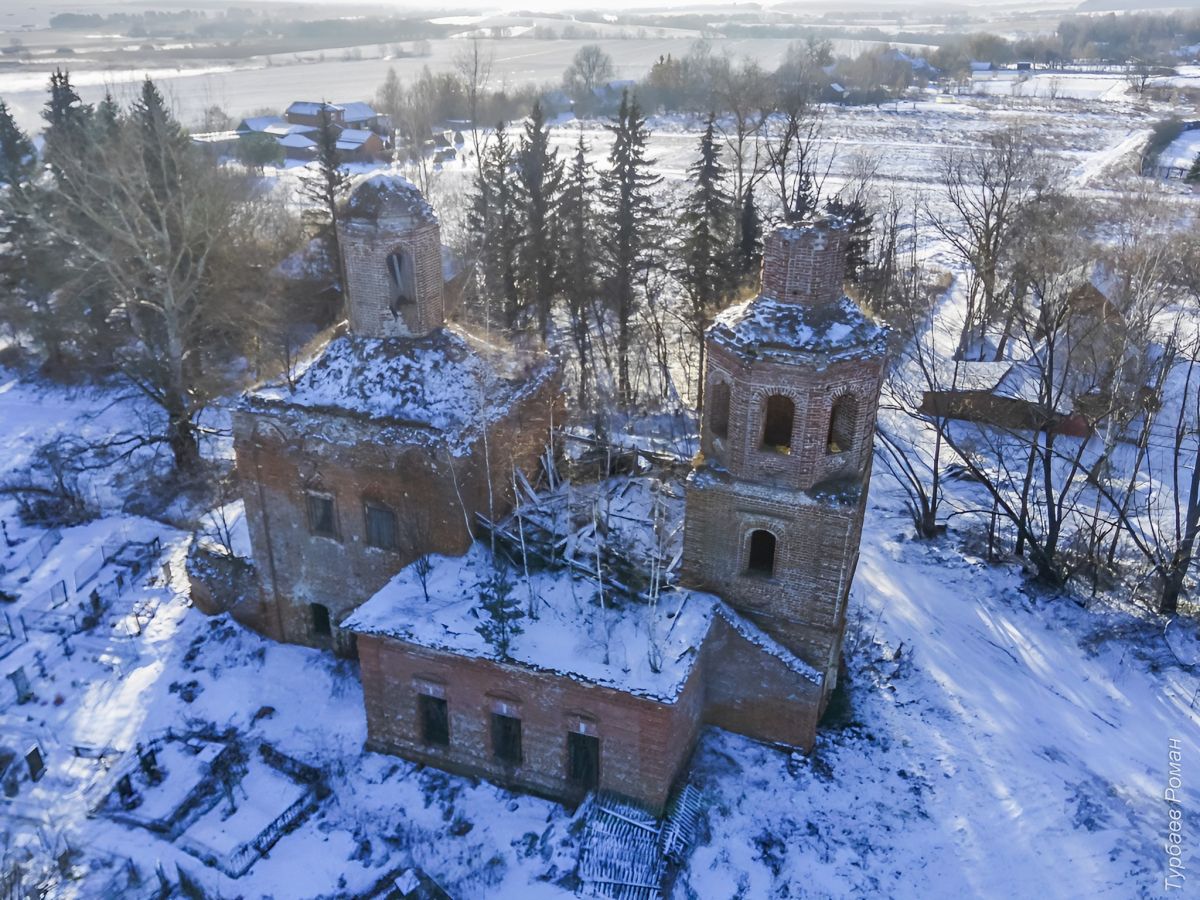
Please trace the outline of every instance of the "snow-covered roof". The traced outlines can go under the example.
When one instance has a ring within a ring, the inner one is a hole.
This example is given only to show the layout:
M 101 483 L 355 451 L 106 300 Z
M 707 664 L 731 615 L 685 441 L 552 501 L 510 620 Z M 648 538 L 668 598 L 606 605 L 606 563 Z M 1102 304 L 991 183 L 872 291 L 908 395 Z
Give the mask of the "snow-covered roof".
M 391 219 L 403 219 L 418 223 L 436 224 L 438 220 L 433 208 L 413 183 L 399 174 L 384 172 L 378 172 L 361 177 L 352 187 L 346 207 L 348 219 L 375 222 Z
M 749 301 L 730 307 L 717 316 L 709 331 L 710 337 L 717 343 L 741 354 L 769 358 L 819 355 L 827 360 L 880 355 L 886 351 L 887 332 L 885 328 L 866 316 L 853 301 L 844 296 L 838 303 L 813 305 L 780 301 L 770 297 L 760 296 Z
M 279 136 L 316 134 L 320 129 L 315 126 L 281 122 L 276 124 L 272 124 L 260 130 L 266 133 Z
M 357 149 L 374 136 L 374 132 L 368 130 L 354 129 L 344 129 L 338 136 L 336 145 L 338 149 L 348 150 Z
M 688 679 L 712 622 L 717 601 L 710 595 L 688 591 L 673 591 L 663 595 L 657 607 L 629 602 L 599 606 L 593 582 L 573 578 L 567 570 L 544 570 L 531 573 L 527 581 L 517 572 L 512 572 L 512 598 L 526 611 L 532 595 L 539 616 L 517 621 L 523 631 L 513 639 L 507 662 L 543 671 L 548 671 L 666 702 L 673 701 Z M 495 652 L 477 630 L 481 622 L 478 585 L 494 572 L 492 558 L 484 543 L 476 542 L 464 557 L 431 557 L 427 601 L 414 567 L 408 566 L 341 624 L 358 633 L 386 636 L 425 647 L 495 660 Z M 652 633 L 658 649 L 657 665 L 651 665 Z
M 423 337 L 411 339 L 373 339 L 347 335 L 334 338 L 302 365 L 291 389 L 283 379 L 268 382 L 246 393 L 239 406 L 249 411 L 299 411 L 352 417 L 402 429 L 404 433 L 395 439 L 419 443 L 446 443 L 456 450 L 470 441 L 481 426 L 506 414 L 516 400 L 543 384 L 555 369 L 545 357 L 531 357 L 492 347 L 447 327 Z
M 322 109 L 335 110 L 339 108 L 333 104 L 307 101 L 295 101 L 289 105 L 286 111 L 289 114 L 312 116 L 320 115 Z
M 241 131 L 262 132 L 267 131 L 274 127 L 287 127 L 288 123 L 279 116 L 271 115 L 267 116 L 259 116 L 244 118 L 239 125 L 237 130 Z
M 278 138 L 278 143 L 283 147 L 291 149 L 310 149 L 317 146 L 315 141 L 303 134 L 295 133 L 293 134 L 288 134 Z
M 1028 404 L 1039 406 L 1043 404 L 1044 382 L 1046 378 L 1042 365 L 1036 355 L 1030 359 L 1013 363 L 992 391 L 996 396 L 1021 401 Z M 1057 407 L 1055 412 L 1066 415 L 1070 412 L 1071 397 L 1069 391 L 1059 386 L 1063 383 L 1058 376 L 1050 376 L 1050 381 L 1057 396 L 1051 398 Z
M 367 121 L 378 117 L 378 115 L 368 103 L 355 101 L 351 102 L 337 103 L 336 106 L 344 111 L 343 120 L 348 123 Z
M 930 387 L 939 390 L 974 391 L 993 391 L 1004 377 L 1008 374 L 1013 364 L 1012 360 L 988 361 L 966 360 L 957 360 L 952 357 L 937 356 L 928 363 L 931 372 Z

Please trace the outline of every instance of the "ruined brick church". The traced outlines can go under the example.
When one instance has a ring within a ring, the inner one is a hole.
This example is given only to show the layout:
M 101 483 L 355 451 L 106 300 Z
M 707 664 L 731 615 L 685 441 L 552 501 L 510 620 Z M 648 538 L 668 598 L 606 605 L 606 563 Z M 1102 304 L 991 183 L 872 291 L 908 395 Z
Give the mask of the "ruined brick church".
M 808 750 L 836 680 L 865 507 L 886 335 L 842 293 L 848 231 L 837 219 L 778 229 L 767 237 L 760 295 L 721 313 L 706 334 L 705 395 L 699 453 L 678 497 L 683 529 L 678 583 L 652 605 L 610 602 L 572 568 L 517 569 L 514 594 L 528 599 L 530 614 L 504 654 L 480 637 L 477 585 L 495 563 L 487 541 L 477 540 L 479 521 L 496 522 L 517 503 L 521 485 L 535 482 L 565 415 L 560 372 L 549 355 L 512 350 L 445 322 L 440 234 L 436 214 L 411 183 L 377 174 L 354 187 L 339 231 L 345 262 L 348 326 L 291 373 L 246 392 L 234 414 L 235 447 L 253 553 L 256 592 L 235 616 L 273 638 L 358 656 L 371 749 L 571 802 L 598 788 L 661 810 L 689 760 L 701 726 L 714 725 L 769 743 Z

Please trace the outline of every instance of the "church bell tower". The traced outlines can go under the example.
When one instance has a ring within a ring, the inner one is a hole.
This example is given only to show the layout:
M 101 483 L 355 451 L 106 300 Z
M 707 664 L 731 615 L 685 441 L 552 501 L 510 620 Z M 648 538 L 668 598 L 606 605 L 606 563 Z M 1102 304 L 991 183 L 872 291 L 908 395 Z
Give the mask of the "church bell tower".
M 434 210 L 415 186 L 402 176 L 384 173 L 372 175 L 355 184 L 340 216 L 337 230 L 342 256 L 348 320 L 351 333 L 360 337 L 377 338 L 420 337 L 444 325 L 444 318 L 440 226 Z
M 701 423 L 701 453 L 687 484 L 683 575 L 687 584 L 713 592 L 822 674 L 826 698 L 836 681 L 851 581 L 856 567 L 872 457 L 872 443 L 885 355 L 886 332 L 842 293 L 849 230 L 840 219 L 826 218 L 805 224 L 777 228 L 766 240 L 760 295 L 721 313 L 706 334 L 705 400 Z

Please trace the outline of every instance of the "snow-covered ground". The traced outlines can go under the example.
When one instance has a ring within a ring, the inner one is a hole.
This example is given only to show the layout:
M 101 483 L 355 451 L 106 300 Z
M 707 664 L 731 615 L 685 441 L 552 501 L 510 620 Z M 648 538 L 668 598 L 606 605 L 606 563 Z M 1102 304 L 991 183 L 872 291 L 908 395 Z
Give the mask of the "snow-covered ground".
M 1168 741 L 1180 739 L 1185 759 L 1200 759 L 1200 718 L 1192 704 L 1200 679 L 1174 666 L 1159 629 L 1115 611 L 1079 609 L 1071 600 L 1030 594 L 1017 573 L 986 565 L 945 543 L 926 545 L 908 540 L 910 529 L 887 484 L 877 478 L 855 585 L 858 621 L 851 635 L 851 709 L 842 726 L 824 731 L 812 759 L 797 764 L 739 737 L 710 733 L 696 759 L 696 776 L 718 813 L 709 817 L 712 838 L 694 854 L 684 879 L 706 897 L 835 896 L 942 897 L 982 896 L 1113 897 L 1160 896 L 1166 872 Z M 1192 788 L 1184 808 L 1197 800 Z
M 1200 154 L 1200 128 L 1184 132 L 1164 150 L 1160 154 L 1158 164 L 1162 167 L 1176 167 L 1187 170 L 1190 168 Z

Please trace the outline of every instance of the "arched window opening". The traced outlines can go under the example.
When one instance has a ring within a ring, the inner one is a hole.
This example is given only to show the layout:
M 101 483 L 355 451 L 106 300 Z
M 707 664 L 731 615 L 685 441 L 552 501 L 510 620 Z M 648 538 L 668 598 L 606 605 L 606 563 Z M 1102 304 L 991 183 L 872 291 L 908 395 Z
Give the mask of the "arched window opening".
M 795 408 L 793 401 L 788 397 L 781 395 L 772 395 L 766 399 L 762 443 L 762 449 L 784 454 L 790 453 L 791 447 Z
M 832 408 L 827 439 L 827 453 L 834 454 L 845 452 L 852 449 L 856 422 L 858 415 L 858 405 L 856 400 L 853 396 L 845 395 L 836 400 Z
M 387 255 L 386 262 L 389 276 L 393 289 L 393 309 L 399 306 L 415 302 L 410 274 L 411 267 L 403 252 L 394 252 Z
M 776 538 L 771 532 L 759 529 L 751 532 L 749 546 L 747 573 L 753 575 L 764 577 L 771 577 L 774 573 L 776 548 Z
M 717 381 L 711 385 L 708 402 L 710 430 L 714 437 L 723 438 L 727 437 L 730 411 L 730 387 L 726 382 Z

